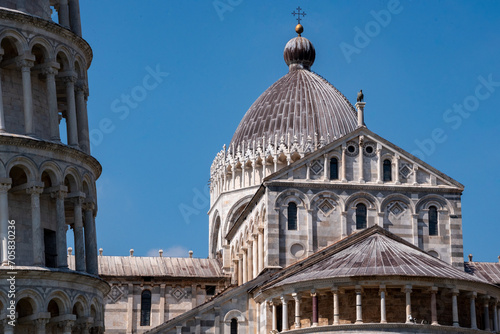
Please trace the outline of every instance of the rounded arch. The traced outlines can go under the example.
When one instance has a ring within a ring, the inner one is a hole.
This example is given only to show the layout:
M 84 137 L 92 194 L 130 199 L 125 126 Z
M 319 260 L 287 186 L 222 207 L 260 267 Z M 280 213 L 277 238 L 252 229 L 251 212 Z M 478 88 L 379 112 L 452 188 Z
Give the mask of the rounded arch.
M 74 300 L 74 302 L 72 308 L 72 313 L 76 315 L 78 317 L 88 317 L 90 313 L 90 309 L 88 300 L 84 296 L 80 294 Z
M 40 294 L 36 291 L 32 289 L 23 289 L 21 292 L 16 295 L 16 300 L 18 305 L 21 300 L 25 299 L 29 302 L 32 308 L 33 314 L 35 314 L 41 312 L 43 308 L 43 299 Z
M 220 229 L 221 222 L 221 218 L 219 213 L 217 209 L 214 213 L 212 220 L 212 229 L 211 234 L 212 232 L 211 239 L 211 255 L 215 255 L 221 245 L 218 245 Z
M 51 161 L 46 161 L 39 167 L 41 181 L 43 181 L 43 174 L 46 173 L 48 174 L 51 180 L 52 185 L 58 185 L 62 184 L 62 175 L 63 175 L 62 171 L 59 166 L 55 163 Z
M 278 209 L 277 210 L 282 206 L 286 205 L 295 198 L 299 203 L 295 203 L 298 205 L 302 205 L 304 208 L 309 209 L 310 207 L 310 202 L 307 196 L 302 192 L 296 189 L 288 189 L 284 191 L 277 197 L 277 198 L 275 202 L 275 209 Z
M 77 169 L 73 167 L 69 167 L 65 170 L 64 175 L 64 183 L 68 188 L 68 192 L 72 193 L 70 192 L 80 191 L 81 179 L 80 175 Z
M 75 58 L 74 63 L 74 71 L 76 72 L 78 79 L 83 80 L 85 80 L 85 67 L 84 63 L 82 59 L 78 54 Z
M 355 207 L 358 203 L 362 203 L 366 205 L 368 210 L 369 209 L 378 209 L 378 200 L 372 195 L 368 193 L 364 192 L 358 192 L 356 193 L 351 195 L 346 201 L 344 210 L 347 212 L 348 211 L 350 207 Z
M 46 298 L 45 299 L 46 303 L 44 306 L 44 312 L 48 310 L 50 301 L 52 301 L 56 302 L 59 308 L 60 315 L 61 314 L 66 314 L 71 312 L 70 306 L 71 304 L 69 296 L 63 291 L 59 290 L 58 291 L 54 291 Z
M 103 321 L 102 314 L 102 309 L 101 305 L 98 301 L 97 298 L 94 297 L 91 302 L 90 305 L 90 317 L 91 315 L 94 319 L 94 323 Z M 95 315 L 93 315 L 93 307 L 95 311 Z
M 236 220 L 243 211 L 246 206 L 250 201 L 252 197 L 252 195 L 247 195 L 242 198 L 235 203 L 228 212 L 224 226 L 224 235 L 226 235 L 229 231 L 229 230 L 236 221 Z
M 35 57 L 35 63 L 40 64 L 52 61 L 55 58 L 54 53 L 54 49 L 46 39 L 40 36 L 35 36 L 29 43 L 28 47 L 30 51 Z
M 12 168 L 17 167 L 21 168 L 26 173 L 27 181 L 34 181 L 39 180 L 38 169 L 35 163 L 30 158 L 23 156 L 16 156 L 8 161 L 6 171 L 7 175 L 11 174 L 10 173 Z
M 80 189 L 81 189 L 82 192 L 85 193 L 87 199 L 92 198 L 94 198 L 94 194 L 92 185 L 93 183 L 89 174 L 90 173 L 85 173 L 87 174 L 84 174 Z
M 246 322 L 246 319 L 241 311 L 234 309 L 227 312 L 224 317 L 224 322 L 229 323 L 230 323 L 233 318 L 236 318 L 238 321 L 238 323 L 242 323 Z
M 1 306 L 2 310 L 5 310 L 6 306 L 9 304 L 9 300 L 7 298 L 7 294 L 0 290 L 0 308 Z
M 383 199 L 382 201 L 379 209 L 380 209 L 379 213 L 384 213 L 388 205 L 392 202 L 396 201 L 400 201 L 407 205 L 407 206 L 411 208 L 411 213 L 415 215 L 415 206 L 413 202 L 405 195 L 400 193 L 396 193 L 388 196 Z
M 422 210 L 428 210 L 430 206 L 436 206 L 437 210 L 442 210 L 451 211 L 452 215 L 454 212 L 453 207 L 448 201 L 448 200 L 441 196 L 433 194 L 430 194 L 425 196 L 418 201 L 415 207 L 416 207 L 416 212 L 420 212 Z
M 74 61 L 72 58 L 71 53 L 65 46 L 58 46 L 55 52 L 55 58 L 57 63 L 59 63 L 61 72 L 72 71 L 75 69 L 73 67 Z
M 330 191 L 323 191 L 314 195 L 311 200 L 311 207 L 313 207 L 317 205 L 322 200 L 326 198 L 332 199 L 332 200 L 336 202 L 338 207 L 343 208 L 345 205 L 343 199 L 336 194 Z
M 21 34 L 17 31 L 9 29 L 5 29 L 7 30 L 3 30 L 0 34 L 0 43 L 3 48 L 4 44 L 4 40 L 9 40 L 14 45 L 11 45 L 15 48 L 15 52 L 18 54 L 16 55 L 21 55 L 25 53 L 28 49 L 28 45 L 27 41 L 22 34 Z

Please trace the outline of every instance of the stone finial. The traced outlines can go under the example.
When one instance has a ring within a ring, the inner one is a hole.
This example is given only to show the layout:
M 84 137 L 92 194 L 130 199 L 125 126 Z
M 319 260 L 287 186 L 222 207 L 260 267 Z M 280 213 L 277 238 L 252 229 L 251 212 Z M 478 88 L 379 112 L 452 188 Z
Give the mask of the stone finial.
M 499 262 L 500 264 L 500 254 L 498 257 Z
M 134 251 L 134 249 L 130 249 L 130 257 L 133 257 Z
M 72 251 L 73 251 L 72 247 L 68 247 L 68 255 L 72 256 L 70 255 L 72 255 Z
M 191 249 L 189 252 L 189 258 L 193 258 L 193 252 Z
M 100 248 L 99 251 L 99 256 L 102 256 L 103 254 L 103 248 Z
M 163 257 L 163 251 L 161 248 L 159 251 L 159 257 Z
M 471 254 L 468 255 L 469 262 L 473 262 L 473 255 Z

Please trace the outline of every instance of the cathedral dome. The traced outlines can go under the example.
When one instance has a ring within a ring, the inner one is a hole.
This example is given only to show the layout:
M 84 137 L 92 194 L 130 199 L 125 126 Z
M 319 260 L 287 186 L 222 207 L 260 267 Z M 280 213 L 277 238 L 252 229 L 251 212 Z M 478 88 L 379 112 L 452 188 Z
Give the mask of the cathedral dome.
M 354 108 L 344 95 L 326 80 L 320 76 L 310 71 L 310 67 L 313 63 L 315 58 L 315 49 L 309 40 L 300 36 L 301 30 L 297 29 L 299 36 L 292 39 L 286 44 L 284 51 L 284 58 L 290 72 L 278 80 L 261 95 L 247 111 L 234 134 L 229 147 L 233 150 L 243 149 L 243 144 L 247 147 L 255 141 L 270 140 L 274 141 L 276 134 L 279 138 L 291 136 L 303 141 L 308 139 L 317 140 L 323 139 L 327 143 L 356 129 L 357 125 L 357 114 Z

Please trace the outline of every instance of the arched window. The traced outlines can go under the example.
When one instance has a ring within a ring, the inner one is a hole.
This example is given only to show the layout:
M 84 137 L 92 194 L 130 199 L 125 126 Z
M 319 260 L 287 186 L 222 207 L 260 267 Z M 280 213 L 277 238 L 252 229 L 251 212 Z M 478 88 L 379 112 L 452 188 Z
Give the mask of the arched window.
M 230 334 L 237 334 L 238 332 L 238 323 L 236 318 L 232 318 L 234 319 L 231 319 L 230 330 Z
M 360 203 L 356 205 L 356 229 L 363 229 L 367 227 L 367 209 L 365 204 L 361 203 Z
M 145 290 L 142 292 L 141 299 L 141 326 L 150 326 L 151 303 L 151 293 L 149 290 Z
M 431 206 L 430 208 L 429 206 L 429 235 L 438 235 L 438 227 L 437 229 L 438 222 L 437 209 L 435 206 Z
M 297 230 L 297 207 L 296 203 L 292 202 L 291 201 L 288 205 L 288 230 Z
M 339 178 L 338 175 L 338 162 L 337 158 L 331 158 L 330 161 L 330 180 L 336 180 Z
M 383 163 L 383 181 L 392 181 L 392 165 L 390 160 L 386 159 Z

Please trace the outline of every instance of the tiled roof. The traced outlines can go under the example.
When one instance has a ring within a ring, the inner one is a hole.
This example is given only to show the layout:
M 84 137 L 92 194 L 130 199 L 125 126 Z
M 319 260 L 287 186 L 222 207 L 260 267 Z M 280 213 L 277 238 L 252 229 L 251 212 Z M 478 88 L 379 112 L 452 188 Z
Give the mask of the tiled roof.
M 190 278 L 188 277 L 205 278 L 211 278 L 226 277 L 222 272 L 220 263 L 214 259 L 188 258 L 160 257 L 98 256 L 99 268 L 99 276 L 115 276 L 119 277 L 136 276 L 167 277 Z M 68 257 L 69 265 L 71 269 L 75 269 L 74 255 Z
M 493 284 L 500 285 L 500 262 L 496 263 L 480 262 L 465 262 L 465 268 L 466 272 L 484 280 L 488 281 Z
M 347 98 L 327 81 L 318 75 L 306 69 L 296 69 L 291 71 L 276 82 L 259 97 L 245 114 L 234 134 L 229 148 L 236 150 L 243 141 L 251 145 L 255 139 L 258 144 L 265 135 L 266 143 L 270 138 L 273 144 L 276 134 L 279 141 L 283 135 L 287 141 L 290 134 L 290 141 L 296 135 L 298 141 L 305 140 L 309 137 L 314 141 L 323 138 L 327 143 L 356 129 L 357 125 L 357 113 Z
M 343 277 L 378 276 L 398 276 L 429 277 L 462 280 L 485 283 L 489 283 L 481 278 L 475 277 L 440 260 L 435 258 L 411 244 L 379 227 L 375 226 L 362 232 L 353 235 L 315 254 L 310 258 L 291 266 L 282 274 L 277 274 L 275 281 L 265 285 L 269 288 L 307 281 Z

